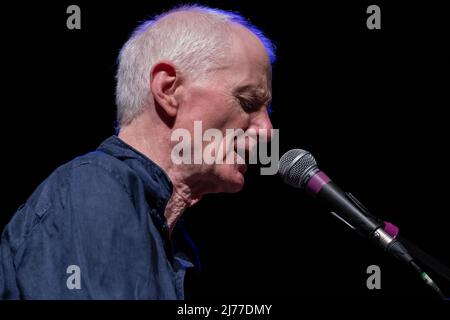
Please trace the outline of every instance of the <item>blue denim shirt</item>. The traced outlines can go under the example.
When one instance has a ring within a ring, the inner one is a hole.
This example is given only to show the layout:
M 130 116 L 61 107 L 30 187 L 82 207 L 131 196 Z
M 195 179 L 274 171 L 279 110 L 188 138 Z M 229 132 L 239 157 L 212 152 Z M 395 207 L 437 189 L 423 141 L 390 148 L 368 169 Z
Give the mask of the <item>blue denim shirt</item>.
M 24 205 L 20 207 L 2 233 L 0 245 L 0 298 L 5 299 L 184 299 L 183 281 L 186 269 L 193 266 L 192 260 L 197 265 L 198 258 L 194 247 L 181 224 L 177 224 L 170 240 L 163 212 L 172 193 L 172 185 L 167 175 L 151 160 L 113 135 L 103 142 L 97 150 L 77 158 L 55 170 L 35 191 Z

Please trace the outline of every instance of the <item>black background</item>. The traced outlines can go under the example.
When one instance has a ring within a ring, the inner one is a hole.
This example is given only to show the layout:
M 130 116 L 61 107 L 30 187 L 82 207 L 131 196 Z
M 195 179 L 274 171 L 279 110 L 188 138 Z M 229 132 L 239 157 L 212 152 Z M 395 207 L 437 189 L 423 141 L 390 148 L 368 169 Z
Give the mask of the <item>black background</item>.
M 273 94 L 273 125 L 280 130 L 281 154 L 292 148 L 301 148 L 311 151 L 324 171 L 345 190 L 353 192 L 373 213 L 400 226 L 401 234 L 450 266 L 448 208 L 448 105 L 449 71 L 448 32 L 443 8 L 429 1 L 388 3 L 335 1 L 293 4 L 289 1 L 225 1 L 199 1 L 214 7 L 238 11 L 263 30 L 276 43 L 278 59 L 274 67 Z M 2 183 L 1 226 L 5 225 L 19 206 L 55 168 L 77 156 L 95 149 L 102 140 L 114 133 L 115 108 L 114 97 L 116 58 L 121 47 L 138 23 L 173 6 L 177 1 L 62 1 L 54 2 L 29 1 L 2 8 L 3 95 Z M 186 212 L 186 225 L 198 248 L 202 262 L 202 273 L 187 277 L 187 299 L 271 298 L 435 298 L 415 274 L 360 238 L 307 197 L 282 183 L 278 176 L 260 176 L 258 167 L 248 171 L 245 189 L 237 194 L 210 195 Z M 382 30 L 366 29 L 366 7 L 377 3 L 381 8 Z M 71 3 L 81 6 L 81 30 L 68 30 L 66 9 Z M 373 263 L 381 267 L 381 290 L 368 290 L 366 268 Z M 437 277 L 443 288 L 450 286 Z

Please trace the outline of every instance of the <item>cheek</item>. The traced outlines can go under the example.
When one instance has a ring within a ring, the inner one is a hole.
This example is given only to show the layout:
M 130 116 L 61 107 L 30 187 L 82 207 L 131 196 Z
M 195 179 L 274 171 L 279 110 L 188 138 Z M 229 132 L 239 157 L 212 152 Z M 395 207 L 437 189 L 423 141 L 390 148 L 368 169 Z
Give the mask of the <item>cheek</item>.
M 204 113 L 204 118 L 207 123 L 208 128 L 215 128 L 225 132 L 226 129 L 231 129 L 244 128 L 248 120 L 249 117 L 235 101 L 230 101 L 230 99 L 218 99 L 211 103 L 208 107 L 208 111 Z
M 184 108 L 185 115 L 191 122 L 202 120 L 203 131 L 211 128 L 215 128 L 224 132 L 227 129 L 243 128 L 244 130 L 248 125 L 250 117 L 246 112 L 244 112 L 238 101 L 233 97 L 222 93 L 210 92 L 207 90 L 194 90 L 186 101 L 186 108 Z
M 223 102 L 225 111 L 222 115 L 223 124 L 225 128 L 230 129 L 242 129 L 245 131 L 248 127 L 250 123 L 250 118 L 251 120 L 250 114 L 244 111 L 240 104 L 237 100 L 233 98 L 234 99 L 229 99 Z

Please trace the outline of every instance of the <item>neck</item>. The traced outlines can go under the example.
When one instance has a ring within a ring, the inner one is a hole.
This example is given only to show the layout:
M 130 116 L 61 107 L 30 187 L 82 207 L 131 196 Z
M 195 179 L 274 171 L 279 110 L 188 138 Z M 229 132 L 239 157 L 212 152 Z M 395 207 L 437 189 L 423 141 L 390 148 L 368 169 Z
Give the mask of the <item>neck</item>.
M 181 171 L 185 167 L 174 165 L 170 160 L 171 146 L 170 135 L 171 131 L 167 128 L 159 127 L 147 121 L 142 116 L 134 120 L 132 124 L 121 128 L 118 137 L 125 142 L 137 150 L 145 155 L 163 169 L 170 179 L 173 186 L 173 192 L 165 209 L 164 215 L 169 228 L 169 235 L 170 235 L 179 219 L 187 208 L 193 205 L 201 199 L 201 193 L 193 191 L 193 186 L 202 184 L 197 183 L 194 175 Z
M 164 215 L 166 219 L 167 224 L 169 228 L 169 238 L 177 222 L 187 208 L 191 206 L 198 201 L 191 198 L 186 198 L 186 194 L 181 194 L 179 188 L 175 188 L 169 200 L 165 209 Z

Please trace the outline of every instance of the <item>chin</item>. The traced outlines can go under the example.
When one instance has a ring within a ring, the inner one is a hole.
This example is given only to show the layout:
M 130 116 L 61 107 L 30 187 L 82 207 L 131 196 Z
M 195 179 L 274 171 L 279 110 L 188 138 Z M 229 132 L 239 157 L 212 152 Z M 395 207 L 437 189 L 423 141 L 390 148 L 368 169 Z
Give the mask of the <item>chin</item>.
M 225 183 L 226 187 L 225 186 L 226 191 L 223 192 L 230 193 L 236 193 L 242 190 L 244 186 L 245 179 L 243 174 L 239 172 L 237 172 L 237 173 L 233 175 L 232 179 L 227 180 Z
M 236 183 L 233 185 L 232 186 L 229 191 L 226 192 L 230 193 L 235 193 L 239 192 L 243 189 L 244 185 L 243 181 L 242 183 Z
M 244 179 L 244 174 L 238 171 L 235 171 L 231 174 L 227 174 L 226 176 L 222 176 L 220 183 L 218 183 L 218 192 L 233 193 L 235 193 L 241 191 L 244 186 L 245 178 Z

